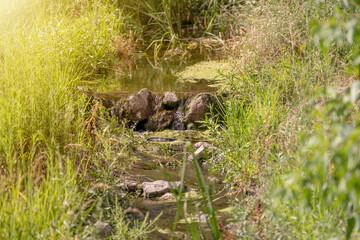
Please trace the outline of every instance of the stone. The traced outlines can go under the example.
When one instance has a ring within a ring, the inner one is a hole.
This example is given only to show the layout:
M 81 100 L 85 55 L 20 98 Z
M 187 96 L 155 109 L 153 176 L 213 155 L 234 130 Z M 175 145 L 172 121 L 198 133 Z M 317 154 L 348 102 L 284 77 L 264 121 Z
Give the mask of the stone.
M 162 94 L 155 94 L 154 105 L 153 112 L 156 113 L 160 112 L 160 111 L 164 110 L 163 101 L 164 95 Z
M 163 201 L 175 199 L 175 196 L 171 193 L 165 193 L 163 196 L 159 197 L 158 201 Z
M 196 142 L 194 146 L 195 148 L 196 149 L 197 149 L 201 147 L 202 146 L 204 146 L 205 149 L 208 149 L 212 146 L 207 142 L 197 142 L 197 144 Z
M 179 223 L 185 224 L 183 223 L 189 222 L 206 223 L 208 221 L 209 217 L 209 215 L 207 214 L 192 214 L 189 216 L 185 218 L 187 219 L 181 219 L 180 218 Z
M 128 176 L 126 177 L 125 177 L 124 181 L 121 185 L 123 190 L 129 191 L 130 192 L 134 192 L 138 190 L 138 187 L 140 183 L 138 179 L 134 176 Z
M 149 90 L 145 88 L 146 89 L 141 89 L 138 93 L 134 94 L 132 94 L 126 99 L 125 99 L 123 104 L 122 105 L 121 109 L 123 117 L 127 118 L 129 120 L 137 123 L 146 119 L 153 114 L 153 102 L 154 100 L 152 94 Z
M 101 221 L 97 221 L 94 225 L 94 231 L 97 237 L 101 238 L 102 239 L 108 238 L 112 233 L 112 227 L 107 223 Z
M 165 92 L 164 95 L 163 101 L 163 105 L 169 108 L 175 108 L 179 102 L 180 101 L 179 99 L 174 92 Z
M 130 183 L 126 183 L 126 189 L 129 191 L 136 191 L 138 188 L 138 186 L 136 182 L 128 182 Z
M 161 131 L 167 128 L 170 128 L 172 123 L 174 119 L 174 112 L 172 111 L 163 111 L 151 116 L 148 120 L 145 125 L 145 130 L 150 131 Z
M 209 215 L 207 214 L 202 214 L 197 217 L 199 222 L 204 223 L 206 223 L 209 218 Z
M 198 142 L 194 144 L 194 148 L 197 149 L 198 149 L 202 146 L 205 148 L 203 149 L 210 150 L 217 150 L 217 147 L 211 145 L 210 143 L 206 142 Z
M 172 182 L 168 182 L 163 180 L 156 180 L 158 181 L 150 182 L 144 182 L 142 183 L 143 193 L 145 199 L 147 198 L 160 196 L 166 193 L 171 192 L 171 189 L 179 189 L 181 185 L 181 181 Z
M 211 103 L 211 95 L 209 94 L 202 94 L 195 96 L 190 102 L 188 109 L 185 116 L 183 120 L 184 123 L 190 123 L 199 121 L 203 120 L 205 116 L 210 110 L 209 106 Z
M 203 146 L 199 147 L 194 153 L 194 154 L 189 156 L 188 158 L 190 161 L 194 160 L 194 158 L 195 156 L 195 159 L 200 160 L 205 159 L 207 155 L 205 151 L 205 147 Z
M 190 160 L 193 160 L 195 155 L 195 158 L 198 160 L 206 159 L 205 158 L 209 156 L 208 155 L 207 153 L 211 152 L 217 149 L 217 147 L 211 146 L 211 144 L 207 142 L 198 142 L 194 144 L 194 148 L 196 149 L 193 155 L 191 155 L 187 158 Z
M 178 140 L 175 138 L 171 138 L 163 137 L 153 136 L 146 139 L 146 140 L 150 142 L 172 142 Z

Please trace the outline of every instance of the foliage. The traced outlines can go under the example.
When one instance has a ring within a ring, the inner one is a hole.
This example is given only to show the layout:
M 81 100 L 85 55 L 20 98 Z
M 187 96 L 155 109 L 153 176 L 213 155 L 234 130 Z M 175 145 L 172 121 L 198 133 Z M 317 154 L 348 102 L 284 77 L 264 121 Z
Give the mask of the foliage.
M 315 132 L 303 148 L 297 155 L 299 169 L 294 170 L 290 175 L 280 180 L 278 190 L 282 198 L 282 203 L 277 203 L 278 208 L 273 213 L 280 214 L 285 221 L 293 214 L 299 221 L 318 222 L 322 224 L 300 226 L 293 222 L 288 225 L 297 237 L 304 233 L 308 236 L 326 232 L 328 237 L 338 237 L 342 236 L 347 238 L 358 237 L 359 223 L 359 170 L 359 116 L 358 110 L 359 98 L 359 83 L 357 82 L 347 89 L 343 97 L 332 92 L 321 98 L 325 99 L 323 105 L 316 104 L 321 109 L 316 111 L 315 119 L 319 122 L 314 126 Z M 330 17 L 328 21 L 316 29 L 316 37 L 324 53 L 328 53 L 334 49 L 344 53 L 350 53 L 346 60 L 351 60 L 351 68 L 355 74 L 359 73 L 359 65 L 357 61 L 359 54 L 356 44 L 359 40 L 358 22 L 356 15 L 358 11 L 358 2 L 353 1 L 343 9 L 337 8 L 334 16 Z M 321 216 L 328 216 L 328 218 L 321 220 Z M 294 203 L 298 206 L 290 206 Z
M 353 0 L 349 2 L 344 0 L 345 6 L 336 8 L 333 14 L 329 17 L 325 23 L 319 24 L 314 29 L 316 39 L 315 39 L 325 53 L 338 49 L 343 52 L 345 59 L 350 63 L 350 67 L 354 74 L 359 75 L 360 70 L 360 51 L 357 45 L 360 40 L 360 36 L 359 21 L 358 17 L 360 6 L 359 1 Z M 352 55 L 349 57 L 346 55 Z
M 138 19 L 145 28 L 145 33 L 148 32 L 151 34 L 151 44 L 154 44 L 157 52 L 164 44 L 167 49 L 174 48 L 182 38 L 192 36 L 187 36 L 186 32 L 190 30 L 190 28 L 194 28 L 192 31 L 199 37 L 199 33 L 204 35 L 208 32 L 211 36 L 215 28 L 218 31 L 224 31 L 224 21 L 223 11 L 239 3 L 232 0 L 228 1 L 208 0 L 204 1 L 194 0 L 133 0 L 126 4 L 127 9 L 131 9 L 136 12 L 135 16 L 138 16 Z
M 83 211 L 81 206 L 86 197 L 85 189 L 90 182 L 83 181 L 81 173 L 88 173 L 87 167 L 97 165 L 95 157 L 89 159 L 90 152 L 85 152 L 91 137 L 85 126 L 96 127 L 92 118 L 87 119 L 87 97 L 78 90 L 81 81 L 105 72 L 112 66 L 116 55 L 113 42 L 120 33 L 123 22 L 121 12 L 108 1 L 97 0 L 93 1 L 27 0 L 5 1 L 7 8 L 0 7 L 0 162 L 0 238 L 5 239 L 68 239 L 85 235 L 84 223 L 90 211 Z
M 175 231 L 179 220 L 180 215 L 184 218 L 185 224 L 191 239 L 206 239 L 207 236 L 202 226 L 191 215 L 191 213 L 196 211 L 199 215 L 200 210 L 201 211 L 207 214 L 208 218 L 206 221 L 211 231 L 211 236 L 215 239 L 220 239 L 221 235 L 220 229 L 218 224 L 218 220 L 216 214 L 216 210 L 214 206 L 213 199 L 213 188 L 209 182 L 205 179 L 201 168 L 199 159 L 196 158 L 194 154 L 194 149 L 191 149 L 191 153 L 193 157 L 193 163 L 201 196 L 201 202 L 203 203 L 203 207 L 201 209 L 197 209 L 198 207 L 192 203 L 191 199 L 187 199 L 183 192 L 187 159 L 185 155 L 183 165 L 181 173 L 181 180 L 182 184 L 178 193 L 174 191 L 177 204 L 177 212 L 173 228 L 173 231 Z
M 245 34 L 232 38 L 240 41 L 234 46 L 235 52 L 240 49 L 241 55 L 234 55 L 239 58 L 236 72 L 228 76 L 230 82 L 225 92 L 227 94 L 224 121 L 224 125 L 213 126 L 210 118 L 209 126 L 222 149 L 221 159 L 213 162 L 214 170 L 227 172 L 235 193 L 242 192 L 234 219 L 238 222 L 236 230 L 238 237 L 261 238 L 282 238 L 289 239 L 328 238 L 342 235 L 346 226 L 346 212 L 342 211 L 341 204 L 328 206 L 329 202 L 322 201 L 321 184 L 311 187 L 312 195 L 309 201 L 301 201 L 304 187 L 311 181 L 316 182 L 316 176 L 311 169 L 320 169 L 320 163 L 313 168 L 307 167 L 303 168 L 304 160 L 317 153 L 326 155 L 328 148 L 318 146 L 319 150 L 312 148 L 304 154 L 300 154 L 301 145 L 308 135 L 315 131 L 322 137 L 317 128 L 313 129 L 314 123 L 319 122 L 318 128 L 322 129 L 326 126 L 335 131 L 330 118 L 322 118 L 309 114 L 314 106 L 310 104 L 316 89 L 324 89 L 330 86 L 345 86 L 350 83 L 344 71 L 349 48 L 332 48 L 323 55 L 313 43 L 313 31 L 317 31 L 314 22 L 323 23 L 337 9 L 346 9 L 346 5 L 341 1 L 327 1 L 319 5 L 314 1 L 292 2 L 282 1 L 278 4 L 271 1 L 265 3 L 260 3 L 248 14 L 254 18 L 249 18 L 242 27 L 246 27 Z M 309 168 L 308 182 L 296 185 L 291 190 L 283 192 L 284 196 L 295 194 L 292 200 L 275 202 L 277 194 L 274 190 L 260 200 L 248 194 L 250 190 L 254 191 L 253 183 L 255 183 L 255 194 L 263 194 L 264 188 L 273 183 L 283 186 L 282 173 L 288 172 L 292 175 L 298 172 L 299 167 L 303 171 L 295 176 L 304 176 Z M 267 215 L 263 215 L 263 208 L 269 208 Z M 316 204 L 309 209 L 305 203 Z M 340 195 L 333 195 L 329 199 L 334 199 Z M 326 141 L 335 140 L 329 136 Z M 320 104 L 326 108 L 331 106 Z M 330 168 L 333 172 L 337 168 Z
M 358 109 L 359 91 L 359 82 L 348 89 L 343 97 L 334 94 L 324 102 L 325 110 L 317 103 L 316 117 L 319 123 L 315 126 L 316 132 L 307 142 L 305 146 L 297 154 L 297 160 L 299 168 L 294 170 L 281 180 L 277 190 L 283 201 L 271 205 L 280 207 L 275 212 L 283 214 L 287 210 L 290 215 L 284 214 L 283 218 L 287 219 L 291 216 L 296 216 L 297 221 L 310 222 L 303 227 L 295 221 L 289 221 L 290 231 L 299 228 L 295 236 L 306 233 L 308 236 L 327 233 L 321 237 L 332 237 L 346 235 L 349 239 L 353 231 L 358 231 L 359 221 L 359 179 L 358 175 L 359 163 L 359 125 L 357 121 L 359 117 Z M 312 226 L 315 221 L 321 223 Z M 320 216 L 328 216 L 324 220 Z

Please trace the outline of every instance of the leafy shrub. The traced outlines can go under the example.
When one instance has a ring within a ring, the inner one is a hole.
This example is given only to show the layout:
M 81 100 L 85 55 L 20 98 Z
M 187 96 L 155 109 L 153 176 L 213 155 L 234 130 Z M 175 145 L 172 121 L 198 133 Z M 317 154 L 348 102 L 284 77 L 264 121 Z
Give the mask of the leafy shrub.
M 324 102 L 325 109 L 320 105 L 316 106 L 321 110 L 316 110 L 318 125 L 315 133 L 297 155 L 297 165 L 301 167 L 293 171 L 282 179 L 277 191 L 282 197 L 281 207 L 275 211 L 282 212 L 284 218 L 288 220 L 292 230 L 298 229 L 297 236 L 309 236 L 318 234 L 319 237 L 330 237 L 342 235 L 344 231 L 344 221 L 340 220 L 345 217 L 346 228 L 346 238 L 350 237 L 353 231 L 359 229 L 359 220 L 360 180 L 359 176 L 360 162 L 360 131 L 358 106 L 360 97 L 360 83 L 356 83 L 346 91 L 344 97 L 334 96 Z M 329 227 L 324 229 L 323 227 L 326 221 Z M 321 220 L 321 216 L 331 216 Z M 321 222 L 321 224 L 313 225 L 314 222 Z M 309 222 L 301 226 L 300 222 Z M 295 216 L 296 221 L 290 221 Z M 280 205 L 270 203 L 274 206 Z M 327 235 L 323 235 L 325 230 Z

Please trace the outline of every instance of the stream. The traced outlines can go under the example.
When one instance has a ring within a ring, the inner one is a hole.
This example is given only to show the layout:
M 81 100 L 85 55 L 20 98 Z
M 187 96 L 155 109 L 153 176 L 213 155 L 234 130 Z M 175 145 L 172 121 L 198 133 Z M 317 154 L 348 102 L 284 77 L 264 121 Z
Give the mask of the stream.
M 218 220 L 224 223 L 230 218 L 229 202 L 225 195 L 226 191 L 222 176 L 212 174 L 208 169 L 205 159 L 189 160 L 192 151 L 189 146 L 196 151 L 196 143 L 212 143 L 198 130 L 188 130 L 184 131 L 167 130 L 156 132 L 143 131 L 134 133 L 138 139 L 142 139 L 143 144 L 133 147 L 132 158 L 137 159 L 128 173 L 132 178 L 136 178 L 139 186 L 144 182 L 153 182 L 157 180 L 163 180 L 171 182 L 180 181 L 184 173 L 184 183 L 186 190 L 183 194 L 183 199 L 178 203 L 176 199 L 161 200 L 160 196 L 145 198 L 142 193 L 130 203 L 130 210 L 125 211 L 129 219 L 142 221 L 148 212 L 150 220 L 159 217 L 156 222 L 156 231 L 150 234 L 149 239 L 189 239 L 186 222 L 191 219 L 198 224 L 198 231 L 202 233 L 205 239 L 213 239 L 209 225 L 209 215 L 204 209 L 205 204 L 199 189 L 198 180 L 193 161 L 199 161 L 203 176 L 208 183 L 208 188 L 211 189 L 213 202 Z M 210 87 L 206 81 L 200 81 L 196 83 L 179 82 L 175 74 L 189 66 L 197 63 L 206 58 L 202 54 L 187 61 L 160 61 L 156 67 L 151 59 L 145 58 L 138 62 L 132 71 L 105 80 L 91 82 L 88 86 L 95 94 L 104 96 L 109 95 L 115 98 L 121 96 L 135 93 L 144 88 L 157 93 L 172 91 L 178 93 L 194 93 L 215 92 L 216 88 Z M 175 220 L 179 205 L 185 209 L 185 217 L 180 214 L 175 228 Z M 211 157 L 214 151 L 208 151 L 204 150 Z
M 216 89 L 210 87 L 206 81 L 196 83 L 192 83 L 179 81 L 175 74 L 183 70 L 187 67 L 206 60 L 212 59 L 213 55 L 211 51 L 205 53 L 192 55 L 190 59 L 186 60 L 176 59 L 166 59 L 168 60 L 155 61 L 153 56 L 144 56 L 130 66 L 126 66 L 124 70 L 116 74 L 111 74 L 104 79 L 102 76 L 98 79 L 86 82 L 87 87 L 95 92 L 115 95 L 128 94 L 136 92 L 145 87 L 151 91 L 158 92 L 172 91 L 179 92 L 202 92 L 215 91 Z
M 199 190 L 198 180 L 194 165 L 192 161 L 188 159 L 191 151 L 185 148 L 181 149 L 171 150 L 172 142 L 151 142 L 146 143 L 144 149 L 134 151 L 134 155 L 137 160 L 130 172 L 133 175 L 140 177 L 140 181 L 152 182 L 158 180 L 165 180 L 171 182 L 180 181 L 182 176 L 182 171 L 185 161 L 184 184 L 187 189 L 184 195 L 186 200 L 183 199 L 180 205 L 183 207 L 188 215 L 186 220 L 190 220 L 190 215 L 193 221 L 198 223 L 199 233 L 201 228 L 204 233 L 206 239 L 213 239 L 208 223 L 209 217 L 204 208 L 205 204 Z M 187 231 L 184 215 L 179 217 L 175 233 L 172 232 L 177 211 L 178 204 L 175 199 L 165 200 L 161 200 L 157 197 L 144 200 L 144 196 L 139 196 L 131 205 L 144 213 L 149 213 L 150 219 L 154 219 L 161 213 L 160 218 L 156 221 L 157 230 L 150 235 L 149 239 L 168 239 L 171 235 L 176 239 L 183 239 L 183 236 Z M 206 161 L 201 161 L 201 168 L 203 176 L 209 184 L 212 191 L 212 197 L 217 216 L 220 221 L 225 222 L 231 215 L 228 200 L 225 196 L 226 191 L 224 182 L 221 175 L 211 173 L 207 168 Z M 206 139 L 201 137 L 201 133 L 195 130 L 189 131 L 176 131 L 167 130 L 163 132 L 145 133 L 140 134 L 146 138 L 158 136 L 161 138 L 168 135 L 181 140 L 175 140 L 178 142 L 185 142 L 194 145 L 201 142 Z M 160 150 L 158 149 L 165 149 L 168 151 Z

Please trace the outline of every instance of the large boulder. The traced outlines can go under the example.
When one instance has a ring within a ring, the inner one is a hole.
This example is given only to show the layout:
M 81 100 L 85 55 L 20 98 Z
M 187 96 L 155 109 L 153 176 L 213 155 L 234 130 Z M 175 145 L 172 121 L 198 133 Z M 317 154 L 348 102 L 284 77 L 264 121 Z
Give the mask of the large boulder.
M 181 185 L 181 181 L 171 182 L 166 181 L 162 180 L 156 180 L 158 181 L 150 182 L 143 182 L 142 185 L 144 198 L 147 198 L 161 196 L 171 191 L 171 189 L 175 190 L 179 189 Z
M 145 129 L 148 131 L 161 131 L 167 128 L 170 128 L 172 123 L 174 119 L 174 112 L 172 111 L 162 111 L 149 117 L 149 118 L 145 125 Z
M 152 93 L 147 89 L 143 89 L 138 92 L 139 93 L 133 94 L 132 94 L 126 99 L 124 101 L 120 110 L 122 116 L 131 121 L 135 122 L 139 122 L 144 120 L 148 118 L 153 112 L 153 105 L 154 99 Z
M 174 92 L 165 92 L 164 95 L 163 101 L 163 105 L 167 108 L 172 109 L 176 107 L 180 100 Z
M 209 106 L 212 102 L 212 97 L 210 94 L 204 93 L 206 94 L 201 94 L 196 96 L 192 99 L 191 100 L 187 108 L 187 111 L 185 116 L 183 120 L 184 123 L 188 123 L 195 122 L 203 120 L 205 116 L 210 110 Z

